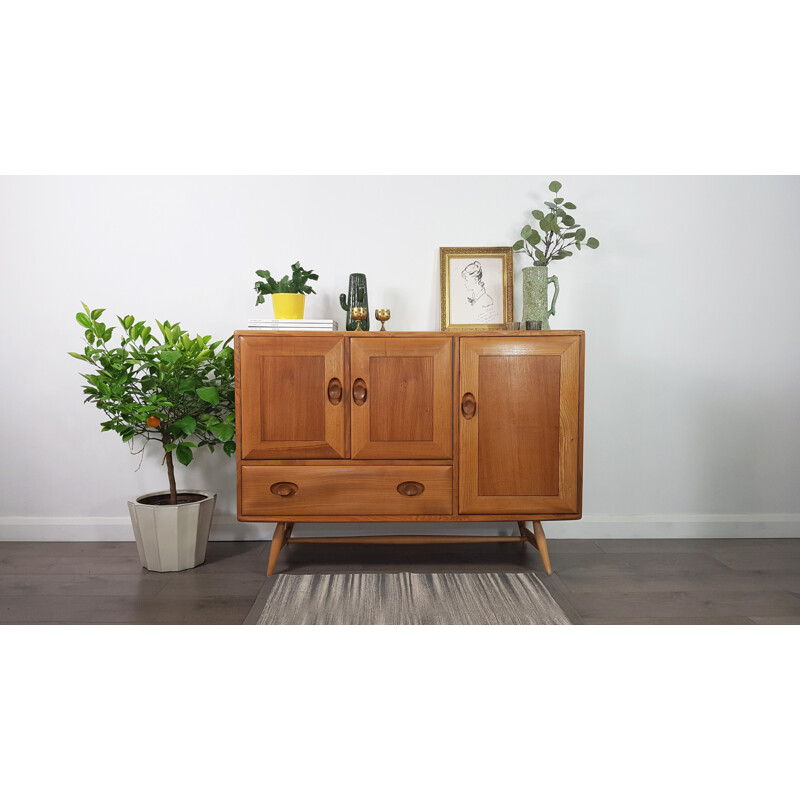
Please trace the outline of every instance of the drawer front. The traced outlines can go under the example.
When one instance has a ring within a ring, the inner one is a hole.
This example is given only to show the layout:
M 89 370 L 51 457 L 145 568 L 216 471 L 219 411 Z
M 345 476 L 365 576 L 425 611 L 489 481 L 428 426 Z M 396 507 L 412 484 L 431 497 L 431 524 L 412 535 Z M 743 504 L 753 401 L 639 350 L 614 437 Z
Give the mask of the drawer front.
M 358 515 L 416 515 L 452 513 L 453 470 L 451 466 L 280 466 L 261 466 L 244 464 L 241 475 L 241 515 L 246 516 L 263 516 L 272 519 L 296 515 L 324 517 Z

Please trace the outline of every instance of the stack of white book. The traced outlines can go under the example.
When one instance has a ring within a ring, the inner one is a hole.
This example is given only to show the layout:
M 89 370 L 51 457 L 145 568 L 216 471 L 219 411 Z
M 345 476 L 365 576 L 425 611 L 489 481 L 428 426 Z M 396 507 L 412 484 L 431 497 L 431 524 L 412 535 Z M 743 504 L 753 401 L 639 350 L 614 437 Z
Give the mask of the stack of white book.
M 323 319 L 250 319 L 248 322 L 248 329 L 271 330 L 323 331 L 338 331 L 338 324 L 335 320 Z

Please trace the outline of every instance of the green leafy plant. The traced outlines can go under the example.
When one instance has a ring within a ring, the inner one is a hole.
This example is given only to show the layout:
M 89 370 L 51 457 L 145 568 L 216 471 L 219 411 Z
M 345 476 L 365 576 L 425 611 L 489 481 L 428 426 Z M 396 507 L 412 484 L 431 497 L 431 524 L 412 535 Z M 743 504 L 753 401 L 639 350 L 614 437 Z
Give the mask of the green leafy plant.
M 522 238 L 513 244 L 513 250 L 518 251 L 524 250 L 531 258 L 535 266 L 547 266 L 550 262 L 564 259 L 573 255 L 572 247 L 579 251 L 583 246 L 593 249 L 599 248 L 599 241 L 593 237 L 587 237 L 586 229 L 580 226 L 571 214 L 577 207 L 574 203 L 566 201 L 559 194 L 563 185 L 557 181 L 552 181 L 549 185 L 549 189 L 555 196 L 552 202 L 545 202 L 546 210 L 535 209 L 531 212 L 542 232 L 526 224 L 520 234 Z
M 291 276 L 287 275 L 276 281 L 271 275 L 270 270 L 256 270 L 256 274 L 265 280 L 256 282 L 254 287 L 257 294 L 256 305 L 263 304 L 265 295 L 282 293 L 301 294 L 307 294 L 316 293 L 312 287 L 307 285 L 308 280 L 317 281 L 319 276 L 311 270 L 306 270 L 300 267 L 299 261 L 291 266 L 292 272 Z
M 118 345 L 109 344 L 116 328 L 106 326 L 100 319 L 105 309 L 91 309 L 84 303 L 76 318 L 83 331 L 86 345 L 82 353 L 70 352 L 71 356 L 90 365 L 94 370 L 81 375 L 88 382 L 83 388 L 86 401 L 94 404 L 109 417 L 100 427 L 105 431 L 116 431 L 125 443 L 142 436 L 144 448 L 152 439 L 161 442 L 168 474 L 171 505 L 178 503 L 172 453 L 186 466 L 192 462 L 194 448 L 207 446 L 212 452 L 219 443 L 227 456 L 235 454 L 234 371 L 233 351 L 226 342 L 211 342 L 211 336 L 189 336 L 178 323 L 156 322 L 162 338 L 158 339 L 145 322 L 135 320 L 133 316 L 117 317 L 121 326 Z

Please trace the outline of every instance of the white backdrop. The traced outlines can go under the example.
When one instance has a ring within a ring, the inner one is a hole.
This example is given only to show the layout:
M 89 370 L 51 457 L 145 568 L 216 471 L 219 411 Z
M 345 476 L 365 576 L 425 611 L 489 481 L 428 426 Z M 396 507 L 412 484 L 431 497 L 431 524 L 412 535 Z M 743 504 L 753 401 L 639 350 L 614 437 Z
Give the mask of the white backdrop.
M 800 240 L 793 231 L 800 211 L 800 179 L 792 177 L 197 177 L 0 178 L 1 352 L 3 442 L 0 468 L 0 539 L 132 538 L 125 503 L 136 494 L 162 489 L 166 483 L 155 447 L 140 464 L 113 433 L 100 433 L 101 411 L 82 403 L 80 363 L 65 354 L 82 346 L 75 315 L 82 301 L 116 314 L 181 321 L 190 331 L 223 338 L 254 316 L 268 316 L 270 305 L 254 307 L 254 269 L 265 267 L 282 272 L 295 260 L 319 273 L 318 294 L 307 299 L 306 316 L 344 318 L 337 299 L 351 271 L 367 273 L 371 309 L 384 305 L 392 309 L 391 330 L 439 330 L 439 247 L 510 245 L 544 198 L 550 178 L 563 180 L 562 194 L 577 203 L 576 217 L 602 245 L 553 268 L 562 285 L 553 327 L 585 329 L 587 339 L 583 521 L 548 525 L 553 536 L 779 536 L 800 534 L 800 435 L 797 307 L 800 294 Z M 269 537 L 272 526 L 235 523 L 235 464 L 220 453 L 205 453 L 188 470 L 178 465 L 180 485 L 219 491 L 216 538 Z M 523 256 L 515 256 L 515 316 L 520 319 Z M 338 526 L 302 526 L 306 531 L 341 530 Z M 347 526 L 368 533 L 373 526 Z

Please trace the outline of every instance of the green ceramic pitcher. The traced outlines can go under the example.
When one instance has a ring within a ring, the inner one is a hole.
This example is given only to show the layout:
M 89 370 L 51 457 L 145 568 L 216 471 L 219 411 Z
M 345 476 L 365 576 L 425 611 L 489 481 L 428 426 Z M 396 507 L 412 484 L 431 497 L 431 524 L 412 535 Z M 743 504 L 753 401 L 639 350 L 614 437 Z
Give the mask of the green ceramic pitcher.
M 557 276 L 548 276 L 548 266 L 533 266 L 522 269 L 523 281 L 523 321 L 542 321 L 542 330 L 550 330 L 548 319 L 556 314 L 556 302 L 559 292 L 559 285 Z M 551 283 L 555 284 L 555 288 L 551 304 L 548 309 L 548 285 Z

